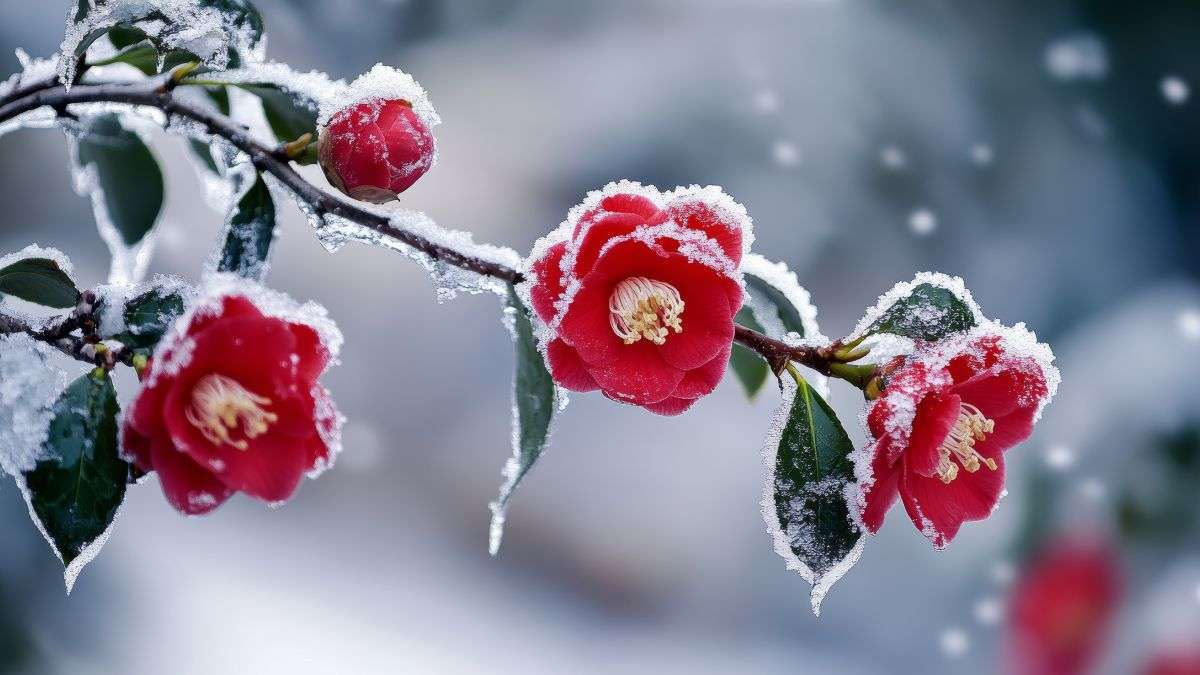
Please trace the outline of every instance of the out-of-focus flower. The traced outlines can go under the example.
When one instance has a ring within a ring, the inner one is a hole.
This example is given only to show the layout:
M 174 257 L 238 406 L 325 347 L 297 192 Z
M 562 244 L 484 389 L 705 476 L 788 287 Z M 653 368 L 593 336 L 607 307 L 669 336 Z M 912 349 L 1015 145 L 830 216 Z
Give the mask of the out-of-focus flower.
M 435 140 L 429 128 L 408 101 L 372 99 L 355 104 L 334 114 L 319 136 L 319 161 L 330 183 L 353 198 L 376 203 L 383 203 L 394 199 L 424 175 L 434 163 Z
M 1015 585 L 1012 596 L 1007 641 L 1008 672 L 1014 675 L 1075 675 L 1086 672 L 1104 648 L 1108 628 L 1118 603 L 1122 584 L 1115 554 L 1107 545 L 1097 540 L 1070 537 L 1053 542 L 1036 556 Z
M 952 540 L 964 522 L 986 518 L 996 506 L 1004 485 L 1004 452 L 1029 437 L 1038 408 L 1048 394 L 1046 375 L 1035 359 L 1009 354 L 997 336 L 985 336 L 966 344 L 941 367 L 925 359 L 926 354 L 946 349 L 937 342 L 921 346 L 913 356 L 895 361 L 881 396 L 872 403 L 866 419 L 874 440 L 871 447 L 873 479 L 865 491 L 862 518 L 871 533 L 879 531 L 888 510 L 899 496 L 915 526 L 940 549 Z
M 547 360 L 556 383 L 575 391 L 601 390 L 607 397 L 666 415 L 680 414 L 717 386 L 726 368 L 734 334 L 733 318 L 741 306 L 743 293 L 739 266 L 749 222 L 744 210 L 716 188 L 684 189 L 662 195 L 652 188 L 622 182 L 592 195 L 556 232 L 558 240 L 531 255 L 531 299 L 535 311 L 554 333 L 547 346 Z
M 331 454 L 328 440 L 335 430 L 338 418 L 324 388 L 316 382 L 331 358 L 317 331 L 304 323 L 265 315 L 250 298 L 238 295 L 215 298 L 211 305 L 193 313 L 176 335 L 169 336 L 155 353 L 145 374 L 145 383 L 123 421 L 122 443 L 125 454 L 143 471 L 156 471 L 168 502 L 182 513 L 193 515 L 209 512 L 238 491 L 269 502 L 279 502 L 290 498 L 304 474 L 327 464 Z
M 1197 636 L 1197 644 L 1186 648 L 1176 647 L 1163 650 L 1151 657 L 1142 672 L 1146 675 L 1200 675 L 1200 636 Z

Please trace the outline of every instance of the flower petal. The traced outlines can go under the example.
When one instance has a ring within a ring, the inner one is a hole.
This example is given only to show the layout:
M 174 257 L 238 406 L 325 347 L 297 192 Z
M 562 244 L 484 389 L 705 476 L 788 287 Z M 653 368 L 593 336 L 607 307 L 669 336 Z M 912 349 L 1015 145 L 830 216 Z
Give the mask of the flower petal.
M 1047 387 L 1040 367 L 1032 358 L 1012 358 L 1003 360 L 985 371 L 981 371 L 969 379 L 954 386 L 951 390 L 960 396 L 964 402 L 974 405 L 988 418 L 995 419 L 1005 417 L 1020 408 L 1036 407 L 1047 394 Z
M 186 454 L 176 449 L 165 435 L 158 435 L 151 440 L 151 450 L 154 467 L 158 474 L 161 487 L 168 502 L 177 510 L 187 515 L 199 515 L 211 511 L 228 499 L 234 493 L 210 472 L 201 467 Z
M 681 414 L 690 408 L 698 399 L 691 398 L 670 397 L 659 402 L 651 404 L 647 404 L 642 406 L 647 410 L 663 416 L 676 416 Z
M 937 478 L 937 467 L 940 461 L 939 447 L 955 424 L 961 408 L 961 400 L 959 396 L 952 394 L 941 395 L 931 394 L 924 397 L 918 406 L 905 457 L 908 469 L 928 478 Z
M 735 328 L 733 320 L 734 312 L 730 310 L 719 275 L 699 263 L 688 263 L 682 266 L 676 263 L 671 275 L 665 280 L 676 285 L 685 304 L 681 318 L 682 332 L 669 334 L 664 344 L 658 347 L 666 362 L 685 370 L 696 368 L 711 361 L 715 354 L 728 349 L 732 342 Z
M 555 339 L 547 346 L 547 355 L 553 379 L 557 384 L 573 391 L 584 392 L 595 390 L 599 387 L 574 348 L 567 345 L 561 340 Z
M 621 356 L 617 361 L 603 365 L 590 364 L 587 369 L 605 393 L 616 400 L 637 405 L 656 403 L 672 395 L 686 373 L 666 363 L 653 343 L 643 340 L 630 345 L 622 345 Z
M 947 484 L 936 478 L 928 478 L 907 470 L 903 472 L 899 487 L 902 500 L 908 513 L 914 524 L 938 548 L 944 548 L 955 536 L 964 522 L 984 519 L 992 512 L 1003 489 L 1005 469 L 1002 456 L 993 456 L 997 464 L 997 470 L 992 470 L 983 465 L 974 474 L 961 469 L 955 480 Z
M 600 256 L 603 248 L 609 241 L 632 232 L 646 221 L 640 216 L 627 213 L 610 213 L 597 219 L 583 230 L 577 244 L 577 251 L 572 272 L 576 278 L 582 278 L 590 272 Z
M 723 376 L 729 361 L 732 343 L 727 343 L 723 349 L 706 364 L 688 371 L 673 392 L 673 396 L 686 399 L 696 399 L 708 395 L 717 387 Z
M 703 231 L 712 239 L 716 241 L 735 266 L 740 264 L 742 256 L 742 233 L 739 225 L 724 218 L 720 211 L 709 204 L 696 198 L 683 197 L 672 201 L 664 210 L 669 218 L 686 228 Z
M 567 248 L 567 242 L 559 242 L 548 249 L 545 255 L 534 262 L 531 267 L 531 271 L 536 279 L 530 290 L 532 304 L 534 310 L 542 320 L 549 323 L 556 317 L 555 303 L 565 289 L 561 267 L 561 260 Z
M 887 448 L 877 442 L 875 447 L 872 465 L 874 481 L 866 490 L 863 496 L 865 504 L 861 515 L 864 524 L 872 534 L 877 533 L 882 526 L 885 515 L 897 499 L 899 480 L 901 475 L 901 465 L 892 463 Z

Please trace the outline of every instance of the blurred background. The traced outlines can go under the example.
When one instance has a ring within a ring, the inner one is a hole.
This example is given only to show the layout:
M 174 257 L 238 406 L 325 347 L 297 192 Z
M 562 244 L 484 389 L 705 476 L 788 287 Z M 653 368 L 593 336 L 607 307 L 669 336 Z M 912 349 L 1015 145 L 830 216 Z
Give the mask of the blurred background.
M 591 189 L 622 176 L 661 186 L 718 183 L 750 209 L 760 253 L 788 262 L 812 293 L 824 334 L 843 336 L 881 291 L 927 268 L 964 277 L 986 313 L 1007 323 L 1025 321 L 1058 355 L 1064 385 L 1031 440 L 1009 454 L 1008 495 L 991 519 L 967 526 L 947 551 L 934 552 L 898 509 L 855 568 L 832 589 L 818 621 L 808 611 L 808 586 L 775 555 L 759 514 L 761 441 L 778 396 L 768 389 L 749 404 L 733 377 L 681 418 L 662 418 L 591 395 L 576 395 L 556 426 L 554 443 L 516 496 L 500 557 L 487 556 L 488 509 L 508 454 L 511 348 L 494 297 L 463 297 L 439 306 L 421 269 L 391 252 L 354 245 L 329 256 L 288 204 L 269 282 L 294 296 L 325 303 L 348 337 L 342 364 L 325 377 L 349 420 L 338 466 L 277 511 L 240 496 L 208 517 L 183 520 L 163 501 L 155 480 L 132 490 L 110 542 L 65 598 L 59 564 L 33 527 L 15 487 L 0 487 L 0 666 L 12 672 L 133 673 L 980 673 L 1010 669 L 1017 635 L 1035 635 L 1022 653 L 1057 652 L 1045 673 L 1141 673 L 1154 658 L 1200 648 L 1200 396 L 1200 97 L 1200 4 L 1190 0 L 1011 0 L 1007 2 L 921 0 L 257 0 L 268 24 L 270 57 L 350 79 L 380 60 L 416 75 L 441 113 L 438 165 L 403 198 L 440 223 L 525 251 Z M 0 252 L 38 242 L 71 255 L 81 284 L 101 283 L 108 264 L 87 200 L 73 195 L 62 133 L 27 129 L 0 141 Z M 151 270 L 195 277 L 221 229 L 222 215 L 208 210 L 181 141 L 163 136 L 156 148 L 166 167 L 168 202 Z M 0 52 L 57 50 L 67 1 L 0 0 Z M 862 402 L 852 389 L 834 385 L 834 407 L 853 421 Z M 16 58 L 2 57 L 0 77 L 17 69 Z

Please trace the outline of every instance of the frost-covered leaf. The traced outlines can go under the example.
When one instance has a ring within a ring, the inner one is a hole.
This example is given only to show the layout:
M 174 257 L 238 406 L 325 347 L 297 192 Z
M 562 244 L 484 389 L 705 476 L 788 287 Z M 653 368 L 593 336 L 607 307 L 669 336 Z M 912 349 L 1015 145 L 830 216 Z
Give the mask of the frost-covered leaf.
M 102 294 L 95 311 L 99 319 L 99 330 L 102 338 L 117 340 L 133 348 L 152 348 L 159 342 L 174 320 L 184 313 L 187 304 L 181 286 L 175 282 L 153 286 L 126 299 L 117 294 Z
M 732 348 L 730 356 L 730 365 L 741 383 L 747 396 L 751 399 L 755 397 L 765 383 L 770 372 L 769 367 L 765 361 L 752 350 L 736 342 Z M 752 310 L 744 305 L 735 316 L 735 322 L 739 324 L 760 332 L 764 329 L 755 318 Z
M 232 272 L 244 277 L 262 281 L 268 269 L 268 256 L 275 233 L 275 206 L 268 188 L 261 176 L 257 176 L 245 194 L 238 200 L 230 214 L 223 245 L 216 268 L 221 272 Z
M 41 455 L 54 404 L 67 384 L 66 375 L 48 358 L 53 351 L 51 347 L 23 333 L 0 335 L 0 469 L 15 478 L 34 468 Z
M 968 330 L 977 324 L 976 314 L 968 303 L 956 295 L 950 288 L 926 282 L 918 284 L 909 292 L 895 301 L 867 330 L 865 334 L 889 333 L 922 340 L 937 340 L 951 334 Z
M 265 116 L 278 142 L 289 142 L 309 133 L 315 138 L 317 133 L 317 118 L 318 110 L 316 102 L 301 93 L 287 90 L 272 84 L 245 84 L 237 86 L 257 96 L 261 100 Z
M 859 559 L 864 537 L 852 520 L 847 500 L 854 480 L 853 445 L 835 413 L 816 391 L 801 378 L 793 384 L 788 377 L 782 381 L 784 400 L 777 412 L 763 451 L 768 473 L 763 500 L 763 516 L 774 539 L 775 549 L 787 562 L 788 568 L 799 572 L 813 587 L 811 598 L 814 613 L 819 615 L 820 605 L 829 588 Z
M 516 346 L 513 398 L 512 440 L 513 452 L 502 471 L 505 481 L 500 490 L 498 499 L 490 504 L 492 515 L 489 540 L 489 552 L 494 556 L 500 547 L 509 500 L 516 488 L 542 454 L 548 442 L 551 422 L 557 407 L 558 397 L 556 388 L 538 348 L 528 310 L 510 284 L 505 316 Z
M 31 512 L 54 549 L 67 568 L 65 575 L 69 591 L 81 567 L 92 559 L 103 544 L 125 495 L 130 465 L 119 457 L 117 437 L 118 406 L 114 387 L 108 375 L 91 373 L 80 377 L 66 389 L 55 404 L 43 456 L 32 471 L 25 473 L 25 489 Z
M 30 257 L 18 259 L 10 264 L 0 266 L 0 294 L 6 294 L 41 305 L 58 308 L 70 308 L 76 305 L 79 292 L 69 274 L 59 266 L 59 262 L 51 258 Z
M 250 39 L 254 43 L 260 42 L 264 34 L 264 22 L 261 15 L 254 5 L 248 0 L 198 0 L 201 6 L 210 7 L 221 11 L 228 19 L 230 25 L 246 30 Z
M 182 64 L 201 60 L 197 56 L 186 50 L 172 50 L 160 55 L 160 50 L 149 40 L 143 41 L 123 48 L 116 54 L 91 65 L 106 65 L 120 63 L 132 66 L 148 76 L 167 72 Z
M 101 230 L 112 228 L 126 247 L 136 245 L 152 229 L 162 208 L 164 192 L 163 177 L 157 161 L 137 134 L 125 128 L 116 114 L 107 114 L 90 119 L 76 143 L 76 164 L 84 174 L 80 181 L 82 190 L 91 195 Z
M 809 299 L 809 294 L 799 283 L 794 273 L 781 263 L 773 263 L 756 254 L 746 254 L 741 268 L 745 281 L 745 303 L 735 318 L 735 322 L 776 339 L 810 338 L 817 334 L 816 311 Z M 757 354 L 739 344 L 734 344 L 729 363 L 749 397 L 753 398 L 765 382 L 770 368 Z

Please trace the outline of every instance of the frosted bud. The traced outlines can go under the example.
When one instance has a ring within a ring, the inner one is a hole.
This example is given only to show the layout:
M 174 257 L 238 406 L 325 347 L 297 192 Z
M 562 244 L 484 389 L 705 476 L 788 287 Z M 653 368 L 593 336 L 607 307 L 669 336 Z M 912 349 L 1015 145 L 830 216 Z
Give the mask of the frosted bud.
M 319 161 L 329 182 L 352 198 L 375 203 L 383 203 L 394 199 L 428 171 L 435 159 L 435 140 L 426 123 L 417 114 L 407 100 L 370 99 L 347 107 L 334 114 L 320 132 L 319 145 Z

